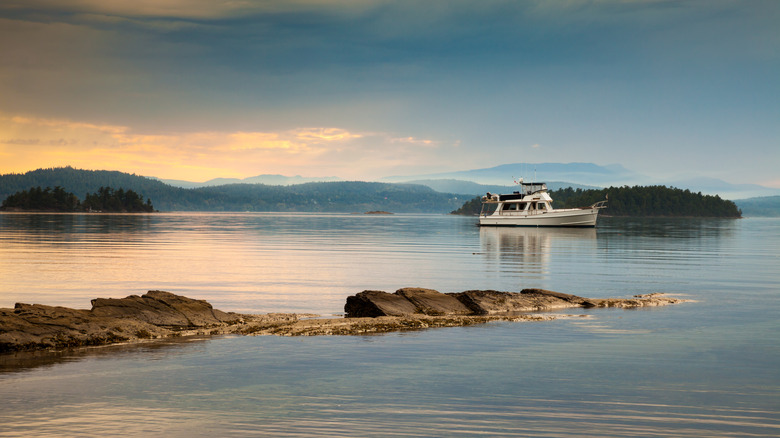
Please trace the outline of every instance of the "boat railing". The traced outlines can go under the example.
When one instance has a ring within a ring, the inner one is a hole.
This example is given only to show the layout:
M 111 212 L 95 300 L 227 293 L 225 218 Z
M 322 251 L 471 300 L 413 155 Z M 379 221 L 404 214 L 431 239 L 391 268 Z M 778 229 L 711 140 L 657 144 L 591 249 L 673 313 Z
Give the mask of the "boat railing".
M 601 200 L 603 201 L 599 201 L 593 204 L 588 208 L 592 209 L 598 209 L 607 208 L 607 200 Z

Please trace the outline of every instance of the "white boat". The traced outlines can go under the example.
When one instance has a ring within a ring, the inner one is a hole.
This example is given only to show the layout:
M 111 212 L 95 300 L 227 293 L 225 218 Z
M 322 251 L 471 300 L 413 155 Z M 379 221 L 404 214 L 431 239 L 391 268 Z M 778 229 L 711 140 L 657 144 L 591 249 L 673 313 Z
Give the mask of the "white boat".
M 516 191 L 511 194 L 488 194 L 482 197 L 482 209 L 479 219 L 480 226 L 519 226 L 542 227 L 595 227 L 599 210 L 606 207 L 606 200 L 598 202 L 588 207 L 559 209 L 555 209 L 551 206 L 553 201 L 549 194 L 545 183 L 526 183 L 520 182 L 521 191 Z

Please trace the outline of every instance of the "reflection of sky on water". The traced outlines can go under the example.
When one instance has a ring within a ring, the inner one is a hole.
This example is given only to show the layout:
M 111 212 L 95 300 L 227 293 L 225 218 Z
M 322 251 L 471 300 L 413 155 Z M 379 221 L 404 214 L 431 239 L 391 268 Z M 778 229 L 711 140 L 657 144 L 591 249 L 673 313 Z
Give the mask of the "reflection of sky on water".
M 646 332 L 629 334 L 584 332 L 569 321 L 497 324 L 368 337 L 318 337 L 314 338 L 238 337 L 160 348 L 123 349 L 111 354 L 97 354 L 52 366 L 0 374 L 0 394 L 5 402 L 0 417 L 5 430 L 44 436 L 65 436 L 83 428 L 93 435 L 238 436 L 386 436 L 390 430 L 396 436 L 528 435 L 533 436 L 636 436 L 637 431 L 654 436 L 771 436 L 778 426 L 776 409 L 772 403 L 777 371 L 768 364 L 753 363 L 750 373 L 739 372 L 748 360 L 728 352 L 729 345 L 749 334 L 736 332 L 725 337 L 688 339 L 699 331 L 687 325 L 670 337 L 661 326 L 645 323 Z M 629 321 L 638 313 L 621 311 Z M 778 357 L 771 349 L 764 358 Z
M 0 287 L 0 306 L 11 306 L 16 302 L 33 302 L 84 308 L 94 297 L 121 297 L 159 289 L 207 300 L 223 310 L 243 312 L 264 312 L 285 311 L 331 313 L 342 311 L 345 297 L 365 289 L 395 290 L 400 287 L 417 286 L 458 290 L 462 282 L 453 273 L 452 259 L 457 259 L 457 273 L 472 269 L 476 228 L 468 218 L 450 216 L 314 214 L 174 213 L 147 215 L 41 215 L 17 214 L 0 215 L 2 225 L 0 271 L 5 281 Z
M 235 213 L 174 213 L 146 215 L 56 215 L 0 214 L 0 306 L 9 307 L 20 301 L 85 308 L 94 297 L 121 297 L 158 289 L 207 300 L 223 310 L 243 312 L 310 312 L 328 314 L 342 312 L 345 297 L 366 289 L 393 291 L 402 287 L 425 287 L 447 292 L 480 289 L 515 291 L 525 288 L 542 288 L 591 297 L 623 297 L 641 293 L 664 292 L 680 293 L 695 281 L 718 284 L 735 264 L 745 263 L 738 253 L 732 260 L 722 254 L 742 250 L 731 247 L 742 224 L 759 223 L 733 220 L 601 218 L 597 229 L 557 228 L 477 227 L 475 218 L 437 215 L 387 215 Z M 720 266 L 714 276 L 708 268 Z M 761 276 L 749 276 L 748 283 Z
M 362 436 L 394 434 L 400 436 L 506 435 L 565 436 L 774 436 L 780 426 L 777 405 L 780 353 L 777 343 L 780 220 L 686 221 L 603 218 L 597 229 L 478 228 L 474 219 L 445 216 L 253 215 L 229 214 L 170 214 L 133 218 L 72 217 L 59 223 L 47 216 L 30 225 L 19 216 L 0 214 L 0 299 L 51 303 L 47 296 L 88 304 L 90 298 L 102 295 L 123 296 L 159 285 L 224 304 L 274 310 L 290 308 L 339 308 L 347 294 L 370 287 L 388 290 L 407 285 L 431 286 L 447 292 L 478 288 L 505 290 L 539 287 L 596 298 L 654 292 L 681 293 L 698 302 L 641 310 L 581 309 L 588 317 L 529 323 L 501 323 L 364 337 L 231 337 L 189 343 L 80 350 L 52 357 L 25 357 L 15 364 L 0 361 L 0 435 L 63 436 L 82 430 L 91 435 L 240 436 Z

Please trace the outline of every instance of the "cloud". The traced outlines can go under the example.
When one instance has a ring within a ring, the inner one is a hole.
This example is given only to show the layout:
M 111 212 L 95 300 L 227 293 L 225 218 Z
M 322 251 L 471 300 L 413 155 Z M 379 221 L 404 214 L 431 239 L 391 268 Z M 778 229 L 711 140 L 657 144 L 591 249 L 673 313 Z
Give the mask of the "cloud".
M 439 142 L 370 132 L 355 132 L 335 127 L 310 127 L 276 131 L 200 131 L 150 134 L 136 131 L 127 126 L 105 125 L 71 120 L 0 115 L 0 155 L 4 156 L 4 171 L 19 172 L 41 167 L 71 166 L 96 169 L 110 169 L 177 179 L 203 180 L 216 177 L 246 177 L 264 173 L 304 174 L 308 176 L 324 176 L 337 175 L 349 178 L 370 179 L 382 176 L 375 173 L 381 168 L 411 168 L 428 164 L 432 158 L 429 146 Z
M 220 19 L 258 14 L 274 14 L 316 10 L 362 10 L 382 1 L 359 0 L 330 0 L 324 4 L 321 0 L 188 0 L 6 0 L 0 7 L 0 11 L 23 13 L 39 16 L 70 15 L 76 14 L 124 17 L 137 17 L 191 19 Z
M 421 139 L 409 136 L 411 137 L 397 138 L 392 138 L 389 140 L 393 143 L 405 143 L 413 145 L 428 147 L 435 147 L 440 143 L 437 141 L 426 139 Z
M 297 138 L 305 141 L 317 143 L 323 142 L 342 141 L 346 141 L 360 138 L 365 136 L 365 134 L 353 133 L 347 131 L 343 129 L 335 128 L 302 128 L 291 133 Z

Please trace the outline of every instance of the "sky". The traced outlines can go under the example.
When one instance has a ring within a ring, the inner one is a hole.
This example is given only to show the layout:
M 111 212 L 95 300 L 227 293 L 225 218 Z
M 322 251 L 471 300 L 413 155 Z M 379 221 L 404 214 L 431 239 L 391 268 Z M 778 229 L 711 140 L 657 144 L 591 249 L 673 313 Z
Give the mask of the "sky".
M 218 177 L 244 178 L 262 174 L 366 180 L 490 167 L 508 163 L 581 162 L 619 165 L 661 181 L 704 176 L 780 188 L 780 1 L 726 0 L 537 0 L 424 0 L 3 0 L 0 4 L 0 174 L 71 165 L 76 168 L 116 170 L 160 178 L 202 181 Z

